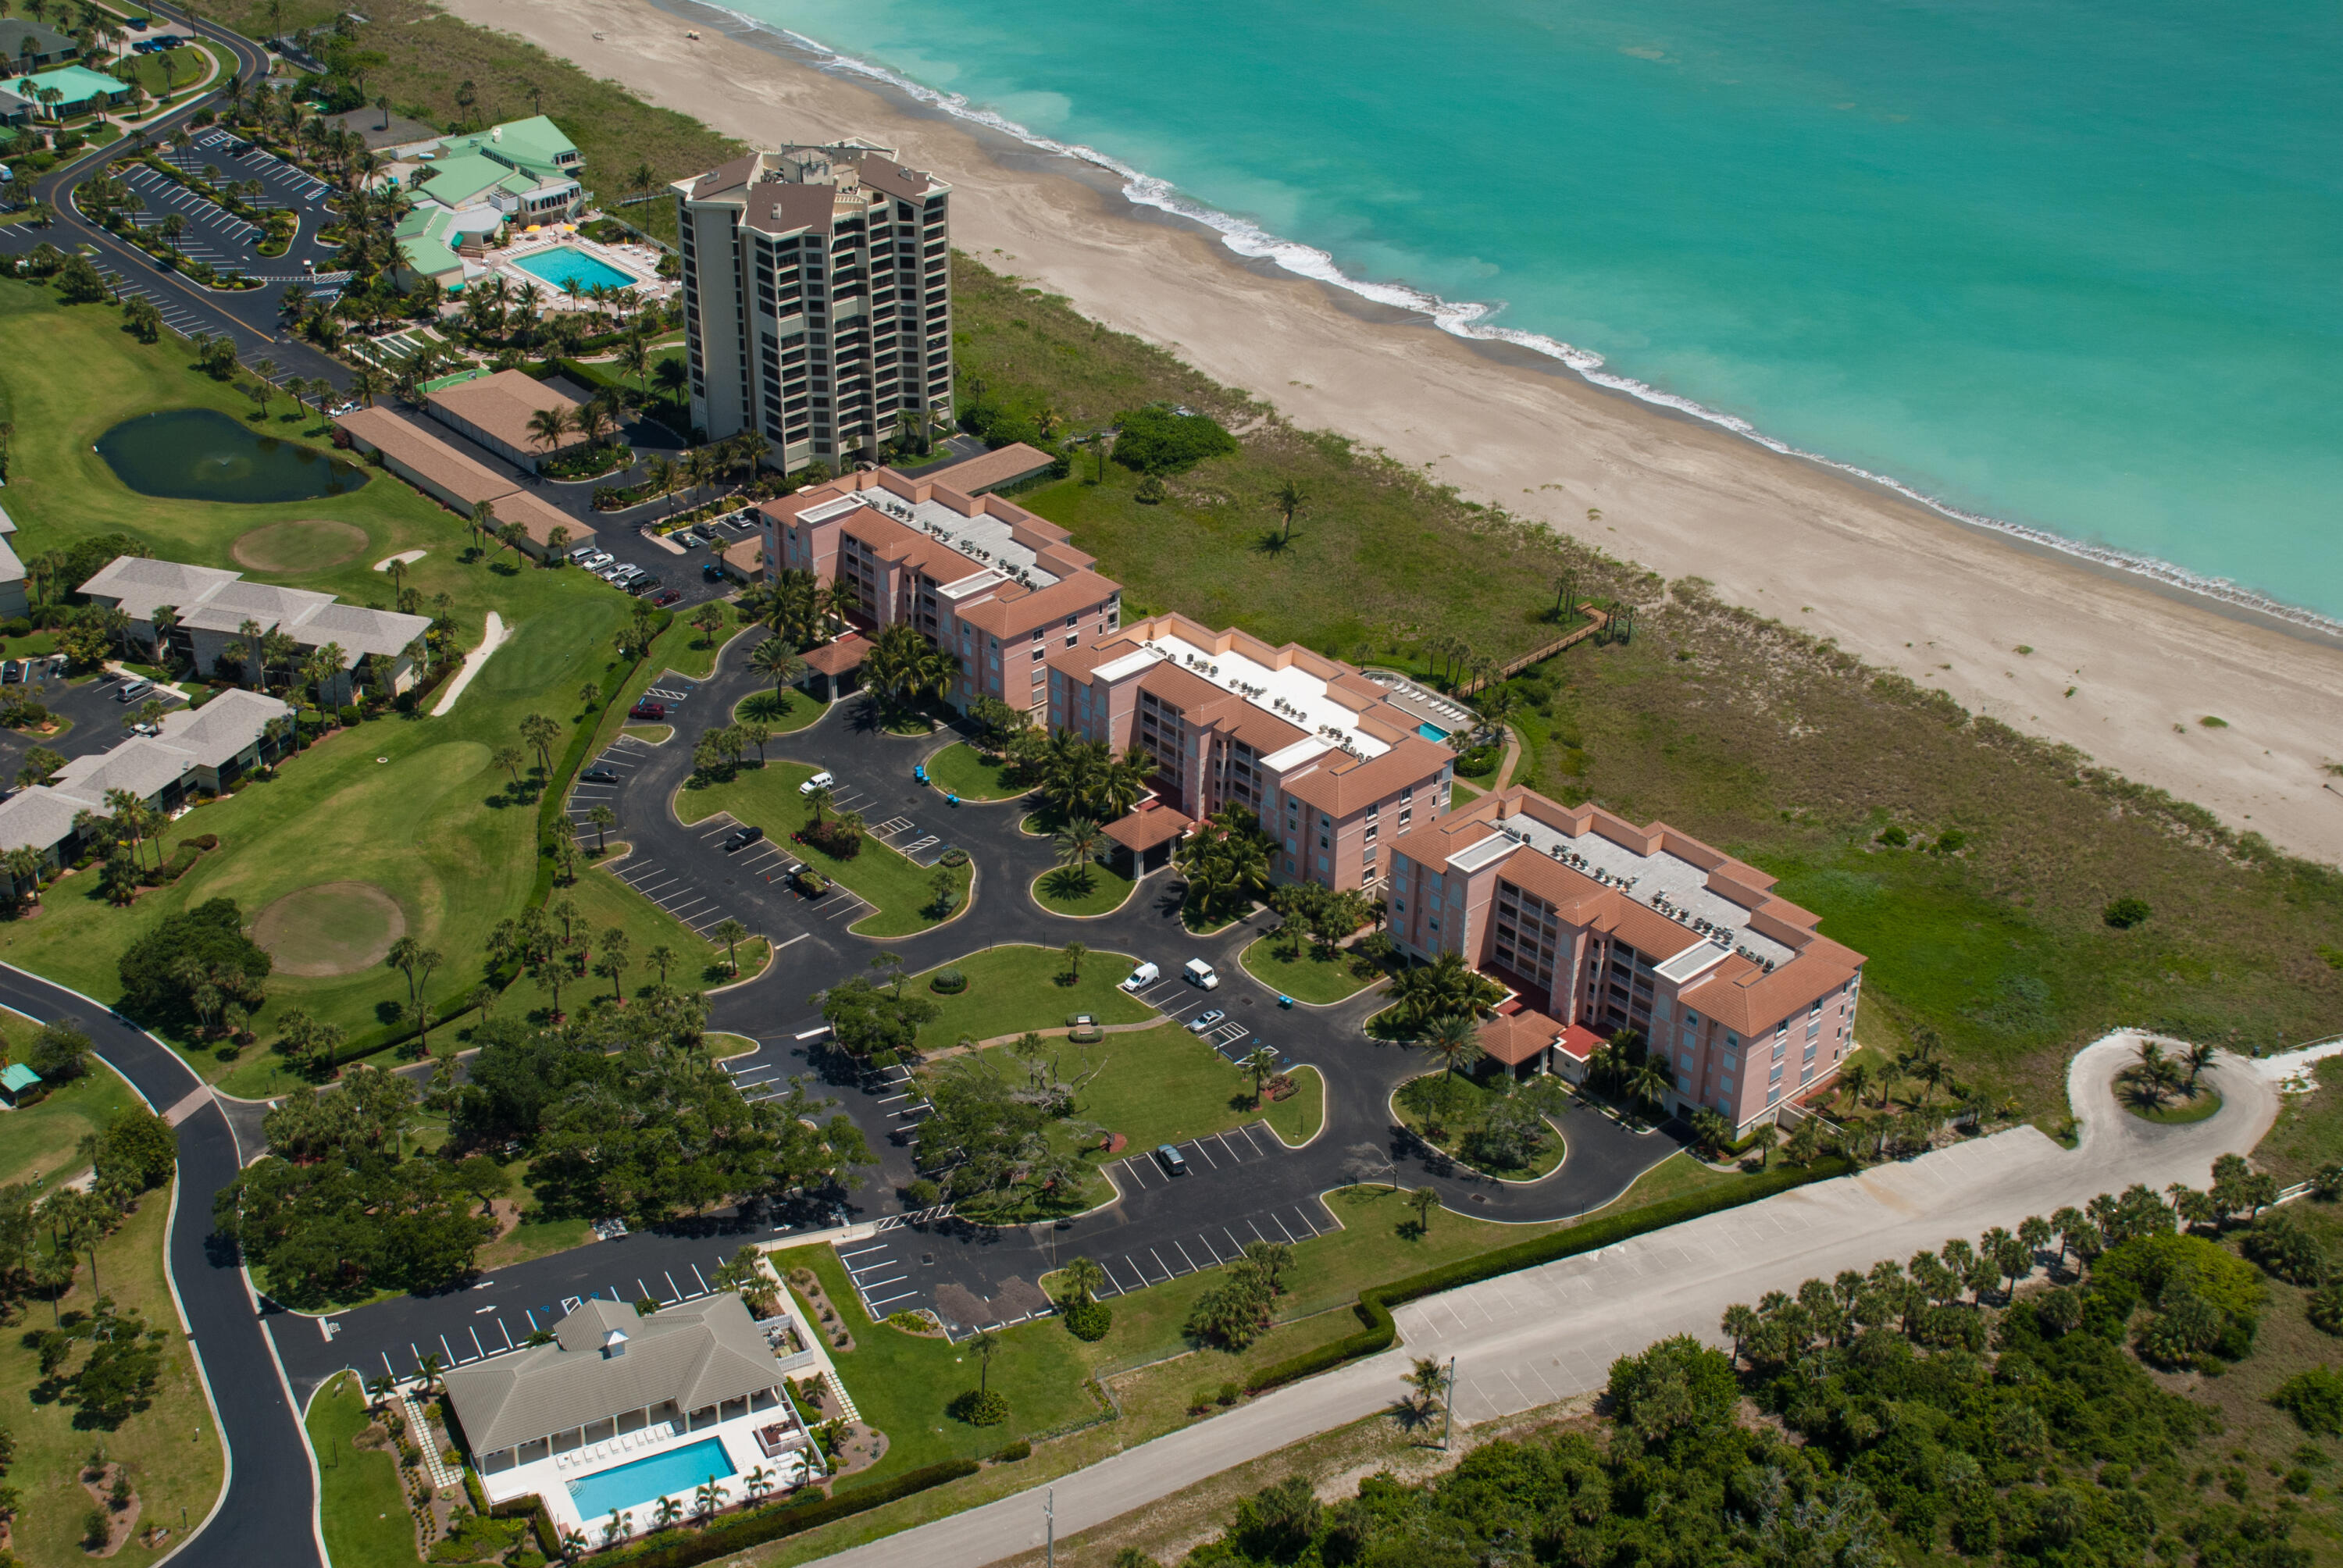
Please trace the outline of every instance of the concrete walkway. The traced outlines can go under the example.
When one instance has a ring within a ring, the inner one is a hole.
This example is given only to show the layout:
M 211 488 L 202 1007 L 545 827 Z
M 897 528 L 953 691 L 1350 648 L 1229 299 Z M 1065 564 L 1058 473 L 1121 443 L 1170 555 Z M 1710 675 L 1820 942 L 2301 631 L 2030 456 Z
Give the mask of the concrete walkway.
M 1458 1417 L 1471 1423 L 1602 1388 L 1612 1359 L 1681 1332 L 1722 1346 L 1718 1325 L 1724 1308 L 1782 1288 L 1966 1238 L 2140 1181 L 2159 1191 L 2173 1181 L 2206 1187 L 2217 1155 L 2249 1151 L 2274 1121 L 2279 1095 L 2253 1062 L 2224 1055 L 2211 1071 L 2224 1107 L 2204 1122 L 2160 1127 L 2127 1115 L 2113 1101 L 2113 1077 L 2134 1055 L 2138 1037 L 2123 1032 L 2087 1047 L 2070 1067 L 2069 1093 L 2084 1120 L 2079 1147 L 2069 1152 L 2031 1126 L 1801 1190 L 1608 1248 L 1434 1296 L 1400 1309 L 1401 1346 L 1258 1400 L 1055 1481 L 1057 1533 L 1067 1538 L 1222 1471 L 1390 1406 L 1413 1357 L 1458 1358 Z M 936 1568 L 974 1568 L 1042 1544 L 1042 1493 L 1037 1488 L 828 1558 L 849 1568 L 884 1568 L 910 1560 Z
M 431 711 L 434 717 L 443 716 L 450 711 L 458 699 L 487 660 L 507 639 L 509 634 L 498 614 L 492 610 L 487 614 L 482 642 L 466 657 L 464 666 Z

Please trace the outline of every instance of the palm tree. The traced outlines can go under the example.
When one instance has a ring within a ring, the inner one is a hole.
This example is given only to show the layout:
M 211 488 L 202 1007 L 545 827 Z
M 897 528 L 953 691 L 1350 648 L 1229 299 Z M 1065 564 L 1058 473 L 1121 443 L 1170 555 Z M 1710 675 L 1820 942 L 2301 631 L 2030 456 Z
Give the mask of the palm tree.
M 1251 1075 L 1254 1084 L 1253 1101 L 1257 1107 L 1263 1098 L 1265 1080 L 1274 1072 L 1279 1060 L 1279 1054 L 1274 1048 L 1264 1045 L 1256 1049 L 1236 1063 L 1239 1068 Z
M 1102 844 L 1107 841 L 1103 827 L 1095 819 L 1082 814 L 1070 818 L 1053 837 L 1058 865 L 1071 872 L 1086 890 L 1090 881 L 1089 868 Z
M 364 1386 L 370 1398 L 369 1408 L 379 1410 L 388 1402 L 397 1389 L 397 1380 L 387 1372 L 367 1381 Z
M 728 1489 L 712 1476 L 695 1490 L 695 1510 L 704 1521 L 710 1519 L 722 1505 L 727 1496 Z
M 1086 945 L 1078 940 L 1071 940 L 1064 945 L 1062 952 L 1068 963 L 1070 974 L 1078 980 L 1080 962 L 1089 952 Z
M 608 803 L 598 803 L 588 810 L 587 820 L 597 829 L 597 855 L 605 852 L 607 829 L 617 823 L 618 818 Z
M 1470 1012 L 1450 1012 L 1436 1016 L 1432 1020 L 1423 1038 L 1423 1045 L 1443 1059 L 1444 1070 L 1452 1075 L 1477 1061 L 1483 1053 L 1479 1044 L 1477 1021 Z
M 1627 1091 L 1638 1101 L 1656 1111 L 1660 1109 L 1672 1081 L 1664 1059 L 1656 1054 L 1646 1053 L 1642 1060 L 1628 1070 L 1625 1085 Z
M 2187 1047 L 2182 1054 L 2180 1063 L 2185 1070 L 2185 1091 L 2192 1099 L 2197 1092 L 2199 1079 L 2203 1071 L 2212 1064 L 2217 1053 L 2217 1048 L 2210 1044 L 2202 1042 Z
M 1077 1302 L 1085 1302 L 1094 1300 L 1096 1291 L 1108 1281 L 1102 1266 L 1086 1256 L 1077 1256 L 1067 1263 L 1062 1271 L 1065 1282 Z
M 747 1498 L 753 1502 L 773 1490 L 775 1483 L 774 1473 L 759 1463 L 741 1477 Z
M 967 1347 L 980 1357 L 980 1396 L 989 1388 L 989 1363 L 1000 1347 L 1000 1335 L 989 1328 L 980 1330 L 966 1342 Z
M 575 417 L 568 407 L 558 404 L 533 411 L 526 424 L 533 442 L 548 453 L 559 447 L 576 426 Z
M 1291 532 L 1294 520 L 1308 505 L 1310 498 L 1292 478 L 1282 481 L 1272 495 L 1271 504 L 1281 516 L 1282 531 L 1278 543 L 1282 547 L 1290 542 Z
M 712 929 L 711 934 L 715 940 L 723 943 L 726 949 L 728 970 L 737 977 L 739 970 L 736 953 L 737 944 L 751 934 L 749 929 L 736 919 L 729 917 Z

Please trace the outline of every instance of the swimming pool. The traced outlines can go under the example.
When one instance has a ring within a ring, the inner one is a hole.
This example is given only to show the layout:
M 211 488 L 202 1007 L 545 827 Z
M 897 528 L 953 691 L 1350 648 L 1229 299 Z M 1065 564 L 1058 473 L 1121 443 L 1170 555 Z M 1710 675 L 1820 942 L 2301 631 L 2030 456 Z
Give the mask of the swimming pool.
M 632 287 L 636 278 L 576 246 L 564 244 L 513 258 L 513 265 L 569 294 L 580 294 L 598 284 L 617 287 Z
M 591 1521 L 608 1514 L 612 1510 L 630 1511 L 672 1493 L 690 1492 L 708 1480 L 729 1481 L 737 1473 L 720 1440 L 711 1438 L 565 1483 L 580 1517 Z
M 1437 742 L 1445 740 L 1451 732 L 1428 722 L 1419 723 L 1419 735 L 1427 739 Z

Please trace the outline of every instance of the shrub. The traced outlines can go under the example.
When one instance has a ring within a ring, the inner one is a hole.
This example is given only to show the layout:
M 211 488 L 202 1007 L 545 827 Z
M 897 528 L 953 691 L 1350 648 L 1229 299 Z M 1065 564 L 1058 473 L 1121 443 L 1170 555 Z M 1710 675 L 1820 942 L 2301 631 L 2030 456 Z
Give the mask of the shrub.
M 1480 746 L 1461 754 L 1455 763 L 1455 772 L 1469 778 L 1485 777 L 1494 771 L 1502 759 L 1501 749 L 1493 746 Z
M 2317 1287 L 2327 1279 L 2329 1262 L 2319 1242 L 2289 1215 L 2278 1211 L 2264 1214 L 2247 1233 L 2242 1243 L 2245 1255 L 2268 1271 L 2299 1286 Z
M 2289 1413 L 2304 1431 L 2318 1435 L 2343 1435 L 2343 1378 L 2324 1363 L 2287 1379 L 2270 1396 L 2271 1403 Z
M 1019 1462 L 1031 1458 L 1032 1447 L 1030 1440 L 1021 1439 L 1001 1450 L 994 1457 L 996 1462 Z
M 338 709 L 337 718 L 339 723 L 346 728 L 356 726 L 362 721 L 363 715 L 360 709 L 355 705 L 345 705 Z
M 232 900 L 216 899 L 167 917 L 123 952 L 116 966 L 124 987 L 124 1010 L 146 1018 L 170 1018 L 183 1012 L 192 1015 L 185 987 L 176 976 L 182 960 L 190 960 L 209 970 L 230 969 L 240 971 L 256 986 L 268 976 L 273 966 L 269 954 L 243 935 L 240 910 Z
M 8 637 L 22 638 L 31 635 L 33 628 L 30 619 L 22 616 L 9 618 L 4 625 L 0 625 L 0 631 Z
M 922 1468 L 833 1497 L 807 1493 L 797 1501 L 732 1516 L 680 1538 L 670 1535 L 633 1550 L 596 1557 L 597 1568 L 684 1568 L 738 1553 L 758 1543 L 800 1533 L 979 1472 L 980 1466 L 971 1460 L 957 1459 Z
M 1077 1302 L 1065 1308 L 1063 1314 L 1068 1330 L 1076 1337 L 1086 1342 L 1097 1342 L 1110 1331 L 1112 1322 L 1112 1312 L 1104 1304 L 1092 1299 Z
M 933 1181 L 920 1177 L 902 1190 L 904 1199 L 917 1208 L 923 1209 L 933 1206 L 940 1198 L 940 1190 Z
M 956 848 L 951 848 L 945 850 L 938 859 L 938 864 L 954 869 L 968 865 L 970 857 L 965 850 Z
M 965 990 L 969 981 L 963 972 L 956 968 L 948 967 L 938 971 L 930 981 L 930 989 L 940 994 L 955 995 Z
M 2127 930 L 2145 922 L 2152 913 L 2150 906 L 2143 899 L 2127 895 L 2109 901 L 2103 910 L 2103 920 L 2109 927 L 2119 930 Z
M 2308 1317 L 2314 1326 L 2329 1334 L 2343 1336 L 2343 1284 L 2329 1284 L 2310 1294 L 2307 1305 Z
M 947 1412 L 955 1419 L 975 1427 L 998 1425 L 1006 1420 L 1010 1412 L 1009 1402 L 999 1392 L 987 1390 L 969 1390 L 953 1399 L 947 1407 Z
M 1141 504 L 1151 505 L 1159 504 L 1169 498 L 1169 487 L 1160 475 L 1149 474 L 1142 477 L 1134 493 L 1134 498 Z
M 1168 408 L 1150 407 L 1120 413 L 1114 419 L 1121 431 L 1111 454 L 1115 461 L 1137 472 L 1151 476 L 1179 472 L 1208 458 L 1238 451 L 1238 442 L 1208 415 L 1179 413 Z
M 2137 1238 L 2121 1243 L 2102 1254 L 2091 1267 L 2095 1281 L 2123 1281 L 2134 1284 L 2151 1305 L 2167 1308 L 2166 1295 L 2177 1285 L 2185 1285 L 2207 1304 L 2227 1313 L 2254 1313 L 2262 1306 L 2266 1292 L 2258 1269 L 2213 1241 L 2198 1237 L 2171 1233 Z

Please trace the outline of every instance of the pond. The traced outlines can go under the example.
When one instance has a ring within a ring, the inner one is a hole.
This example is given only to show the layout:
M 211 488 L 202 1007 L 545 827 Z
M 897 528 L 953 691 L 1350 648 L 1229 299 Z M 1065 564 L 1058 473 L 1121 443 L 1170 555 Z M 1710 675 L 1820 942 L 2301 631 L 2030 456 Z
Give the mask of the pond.
M 126 487 L 154 497 L 244 504 L 285 502 L 346 494 L 363 487 L 369 477 L 362 467 L 321 450 L 268 436 L 227 415 L 208 409 L 180 409 L 147 415 L 117 425 L 99 437 L 96 449 Z

